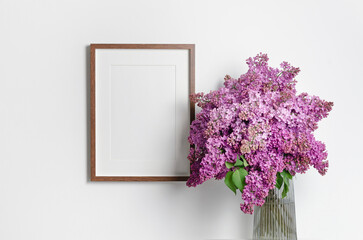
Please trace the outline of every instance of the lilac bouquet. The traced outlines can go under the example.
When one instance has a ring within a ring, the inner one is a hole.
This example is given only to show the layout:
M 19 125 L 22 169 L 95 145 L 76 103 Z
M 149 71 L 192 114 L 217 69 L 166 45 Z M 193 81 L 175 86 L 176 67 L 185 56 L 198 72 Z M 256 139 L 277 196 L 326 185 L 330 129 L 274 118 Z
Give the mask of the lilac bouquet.
M 191 163 L 191 174 L 186 186 L 194 187 L 212 178 L 219 179 L 225 178 L 225 184 L 235 193 L 240 190 L 243 202 L 240 206 L 242 211 L 249 214 L 253 214 L 253 206 L 262 206 L 271 189 L 283 187 L 283 198 L 289 190 L 289 181 L 296 173 L 304 173 L 312 166 L 323 176 L 326 172 L 328 167 L 327 154 L 324 143 L 315 139 L 313 132 L 318 127 L 317 122 L 326 117 L 334 104 L 323 100 L 316 96 L 310 96 L 306 93 L 297 94 L 295 87 L 296 83 L 295 77 L 301 71 L 284 61 L 281 65 L 281 69 L 268 67 L 268 55 L 261 53 L 255 57 L 247 59 L 248 71 L 237 79 L 231 78 L 228 74 L 225 78 L 224 87 L 206 94 L 202 93 L 193 94 L 190 100 L 202 108 L 191 125 L 189 140 L 191 146 L 188 158 Z

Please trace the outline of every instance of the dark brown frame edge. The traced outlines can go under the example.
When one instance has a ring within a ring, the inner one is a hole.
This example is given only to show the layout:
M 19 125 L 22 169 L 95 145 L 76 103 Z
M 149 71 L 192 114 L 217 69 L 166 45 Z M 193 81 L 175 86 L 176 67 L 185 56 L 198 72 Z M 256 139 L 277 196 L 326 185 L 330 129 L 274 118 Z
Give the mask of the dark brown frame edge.
M 189 50 L 189 94 L 195 93 L 195 44 L 90 44 L 90 72 L 91 70 L 90 79 L 90 95 L 91 97 L 90 102 L 91 112 L 90 110 L 91 124 L 91 181 L 186 181 L 190 176 L 96 176 L 96 168 L 95 170 L 96 162 L 95 152 L 96 148 L 95 143 L 96 139 L 95 132 L 95 86 L 95 55 L 96 49 L 185 49 Z M 190 101 L 190 123 L 194 120 L 195 116 L 195 105 Z

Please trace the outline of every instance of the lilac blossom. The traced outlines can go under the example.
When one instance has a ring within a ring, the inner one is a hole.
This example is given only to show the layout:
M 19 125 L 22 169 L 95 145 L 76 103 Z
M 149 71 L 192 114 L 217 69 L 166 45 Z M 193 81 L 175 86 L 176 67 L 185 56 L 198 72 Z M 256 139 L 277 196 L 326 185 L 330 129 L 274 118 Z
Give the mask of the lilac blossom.
M 306 93 L 297 94 L 295 77 L 301 69 L 291 66 L 288 62 L 283 62 L 280 69 L 269 67 L 267 55 L 261 53 L 255 57 L 247 59 L 248 71 L 237 79 L 232 78 L 228 74 L 225 78 L 224 87 L 206 94 L 202 93 L 193 94 L 190 99 L 201 108 L 201 112 L 197 114 L 190 127 L 190 135 L 188 139 L 191 145 L 190 152 L 188 158 L 191 163 L 191 174 L 186 186 L 194 187 L 210 179 L 223 179 L 229 170 L 226 166 L 226 162 L 234 163 L 239 155 L 243 155 L 249 165 L 245 168 L 249 174 L 245 178 L 245 184 L 242 194 L 241 210 L 252 215 L 254 206 L 260 206 L 264 204 L 264 199 L 271 189 L 275 188 L 277 174 L 285 170 L 293 176 L 298 173 L 304 173 L 312 166 L 323 176 L 326 172 L 328 167 L 327 154 L 324 144 L 314 138 L 313 131 L 317 129 L 317 123 L 328 115 L 334 103 L 322 100 L 316 96 L 310 96 Z

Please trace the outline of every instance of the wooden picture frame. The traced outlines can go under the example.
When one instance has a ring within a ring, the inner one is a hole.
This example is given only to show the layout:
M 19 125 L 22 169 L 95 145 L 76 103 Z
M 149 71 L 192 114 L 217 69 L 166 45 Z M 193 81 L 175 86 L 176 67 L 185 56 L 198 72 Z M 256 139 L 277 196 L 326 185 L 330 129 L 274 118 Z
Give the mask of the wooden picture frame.
M 90 68 L 91 72 L 90 76 L 91 135 L 91 181 L 186 181 L 189 176 L 190 168 L 187 158 L 188 150 L 187 136 L 189 131 L 189 124 L 194 120 L 195 108 L 189 99 L 189 95 L 195 92 L 195 44 L 90 44 Z

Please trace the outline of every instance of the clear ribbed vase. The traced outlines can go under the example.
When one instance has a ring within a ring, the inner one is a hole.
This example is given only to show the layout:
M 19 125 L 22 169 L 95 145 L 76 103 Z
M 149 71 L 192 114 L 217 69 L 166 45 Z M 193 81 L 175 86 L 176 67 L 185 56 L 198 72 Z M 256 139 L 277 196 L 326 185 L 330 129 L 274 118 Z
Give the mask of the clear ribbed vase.
M 264 205 L 261 207 L 255 207 L 254 210 L 253 235 L 254 240 L 297 240 L 296 222 L 294 189 L 293 182 L 294 181 L 290 181 L 290 185 L 289 190 L 286 197 L 282 199 L 283 186 L 280 190 L 276 188 L 270 191 L 268 196 L 266 197 Z

